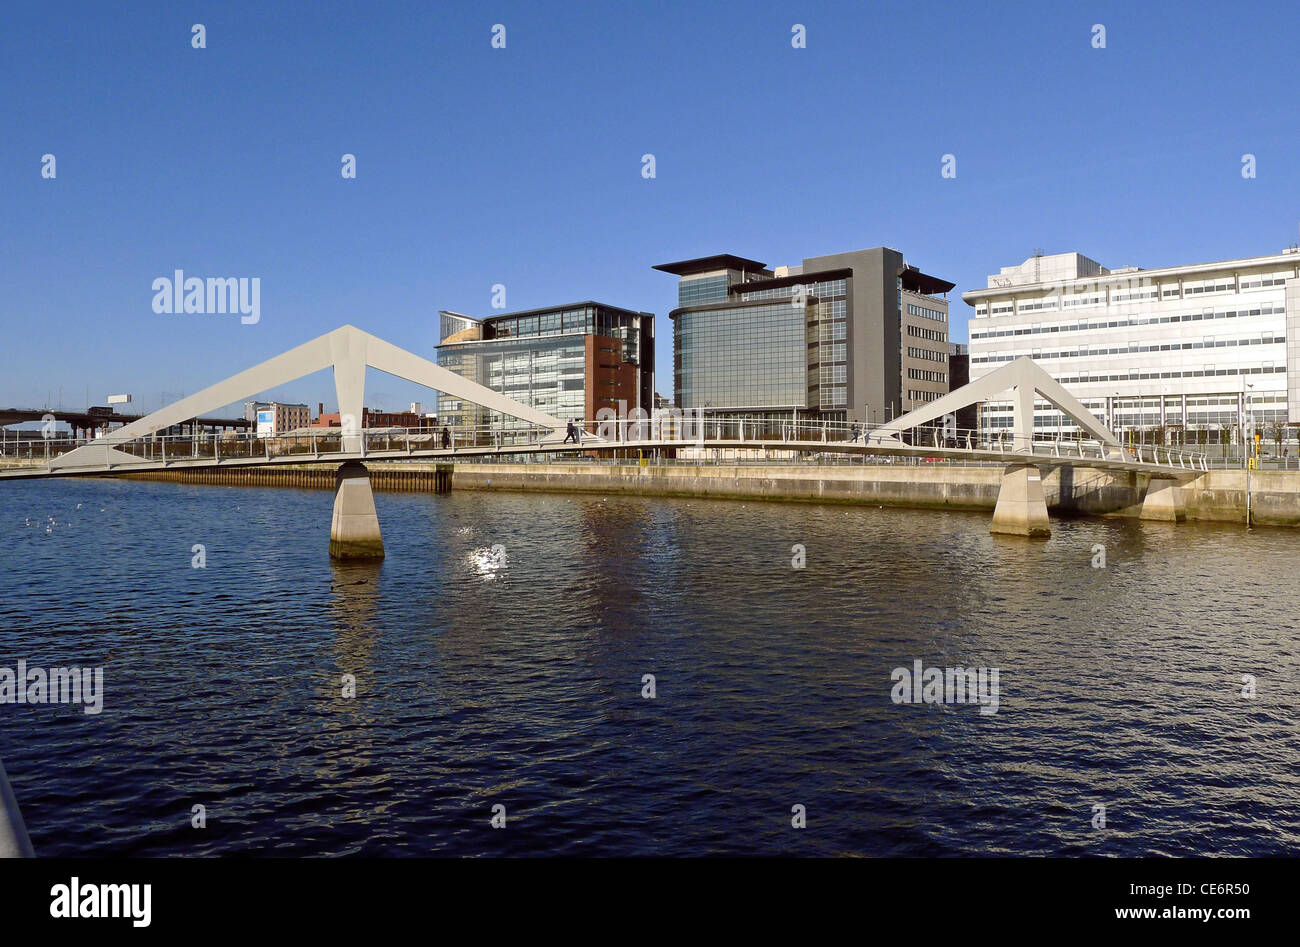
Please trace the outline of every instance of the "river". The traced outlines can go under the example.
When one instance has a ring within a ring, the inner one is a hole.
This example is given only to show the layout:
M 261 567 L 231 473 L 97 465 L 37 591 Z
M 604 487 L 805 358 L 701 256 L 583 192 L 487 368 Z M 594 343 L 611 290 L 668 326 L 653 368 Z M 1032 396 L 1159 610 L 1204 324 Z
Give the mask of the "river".
M 337 565 L 326 556 L 332 492 L 85 479 L 7 483 L 0 487 L 0 667 L 103 667 L 102 712 L 66 704 L 0 703 L 0 752 L 39 855 L 628 855 L 1293 854 L 1300 845 L 1299 531 L 1236 526 L 1055 519 L 1050 541 L 990 536 L 988 515 L 809 504 L 505 493 L 377 494 L 388 557 L 379 565 Z M 895 703 L 893 669 L 923 666 L 998 669 L 997 713 L 973 704 Z

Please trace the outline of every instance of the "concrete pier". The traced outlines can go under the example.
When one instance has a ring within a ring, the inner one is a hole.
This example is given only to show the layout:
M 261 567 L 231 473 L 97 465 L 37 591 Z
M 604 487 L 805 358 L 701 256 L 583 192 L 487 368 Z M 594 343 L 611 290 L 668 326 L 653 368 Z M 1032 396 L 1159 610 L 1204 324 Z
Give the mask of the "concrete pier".
M 1040 471 L 1036 465 L 1017 465 L 1008 466 L 1002 476 L 991 528 L 991 533 L 1034 537 L 1050 537 L 1050 527 Z
M 336 489 L 330 537 L 330 556 L 337 559 L 382 559 L 385 553 L 368 471 L 365 465 L 356 461 L 349 461 L 339 467 L 336 476 Z
M 1147 520 L 1173 522 L 1184 522 L 1187 517 L 1182 488 L 1176 481 L 1162 478 L 1153 478 L 1148 485 L 1141 508 L 1140 519 Z

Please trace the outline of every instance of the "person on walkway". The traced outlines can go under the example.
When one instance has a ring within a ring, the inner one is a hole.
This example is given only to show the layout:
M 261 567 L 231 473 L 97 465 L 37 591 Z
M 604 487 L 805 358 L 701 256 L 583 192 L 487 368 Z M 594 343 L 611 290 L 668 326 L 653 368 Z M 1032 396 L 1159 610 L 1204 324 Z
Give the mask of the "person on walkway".
M 859 427 L 855 422 L 851 427 L 851 442 L 856 443 L 859 437 Z
M 576 433 L 575 423 L 571 421 L 566 423 L 566 436 L 563 443 L 578 443 Z
M 441 432 L 441 444 L 443 449 L 449 449 L 451 442 L 451 435 L 448 427 L 444 425 Z

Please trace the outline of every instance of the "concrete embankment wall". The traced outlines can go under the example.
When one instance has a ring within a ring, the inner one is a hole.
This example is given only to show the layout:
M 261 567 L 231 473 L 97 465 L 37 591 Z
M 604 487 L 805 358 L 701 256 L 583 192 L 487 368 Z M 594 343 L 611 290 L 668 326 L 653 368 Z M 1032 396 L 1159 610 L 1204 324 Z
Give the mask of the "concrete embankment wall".
M 923 509 L 994 510 L 1004 468 L 998 466 L 916 465 L 845 465 L 769 464 L 710 466 L 619 466 L 563 464 L 455 464 L 453 489 L 572 492 L 862 503 Z M 1045 501 L 1054 515 L 1139 516 L 1149 482 L 1148 476 L 1087 468 L 1042 467 Z M 1182 484 L 1188 519 L 1244 523 L 1246 502 L 1245 470 L 1215 469 Z M 1256 524 L 1300 526 L 1300 471 L 1256 471 L 1251 474 L 1252 519 Z
M 678 465 L 651 466 L 557 463 L 542 464 L 380 463 L 368 464 L 374 489 L 443 492 L 449 489 L 559 492 L 858 503 L 925 509 L 994 510 L 1004 468 L 996 466 L 882 464 L 878 465 L 742 464 L 708 466 Z M 1139 516 L 1149 480 L 1145 475 L 1081 468 L 1043 466 L 1043 487 L 1048 508 L 1054 515 Z M 179 470 L 131 475 L 139 478 L 240 486 L 280 486 L 333 489 L 336 465 Z M 1245 522 L 1246 471 L 1214 469 L 1182 484 L 1188 520 Z M 1255 524 L 1300 526 L 1300 471 L 1256 471 L 1251 474 L 1252 517 Z
M 456 464 L 453 489 L 537 490 L 804 501 L 862 503 L 923 509 L 994 510 L 1004 469 L 999 466 L 910 465 L 906 464 L 865 465 L 745 464 L 710 466 L 608 466 L 564 464 Z M 1105 514 L 1139 510 L 1143 494 L 1135 478 L 1091 470 L 1065 469 L 1044 470 L 1043 484 L 1047 505 L 1058 513 Z
M 1213 521 L 1245 522 L 1247 472 L 1241 469 L 1214 469 L 1202 475 L 1183 491 L 1189 519 Z M 1300 526 L 1300 470 L 1263 470 L 1250 472 L 1251 519 L 1253 524 Z

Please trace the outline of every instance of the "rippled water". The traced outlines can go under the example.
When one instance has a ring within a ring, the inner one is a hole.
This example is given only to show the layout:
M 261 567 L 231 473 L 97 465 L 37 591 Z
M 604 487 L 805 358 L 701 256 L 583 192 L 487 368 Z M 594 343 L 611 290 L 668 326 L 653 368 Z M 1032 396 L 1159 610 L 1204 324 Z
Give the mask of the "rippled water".
M 332 493 L 82 480 L 0 484 L 0 664 L 104 666 L 105 710 L 95 717 L 68 706 L 0 705 L 0 750 L 39 854 L 869 854 L 1284 854 L 1300 846 L 1300 681 L 1297 643 L 1299 531 L 1059 520 L 1046 543 L 990 536 L 987 516 L 812 505 L 506 494 L 377 495 L 389 557 L 379 566 L 336 566 L 326 556 Z M 890 702 L 891 669 L 914 662 L 1000 669 L 1000 710 Z M 1242 698 L 1242 674 L 1257 676 L 1258 697 Z M 506 806 L 507 829 L 489 826 L 493 805 Z M 791 569 L 793 544 L 806 546 L 807 568 Z M 790 827 L 793 805 L 806 806 L 807 829 Z M 343 674 L 356 675 L 357 697 L 340 697 Z M 191 568 L 193 544 L 206 546 L 207 568 Z M 207 828 L 190 827 L 194 805 L 206 806 Z M 655 674 L 657 698 L 641 697 L 644 674 Z M 1105 544 L 1107 568 L 1091 568 L 1096 543 Z M 1106 805 L 1106 829 L 1092 828 L 1095 804 Z

